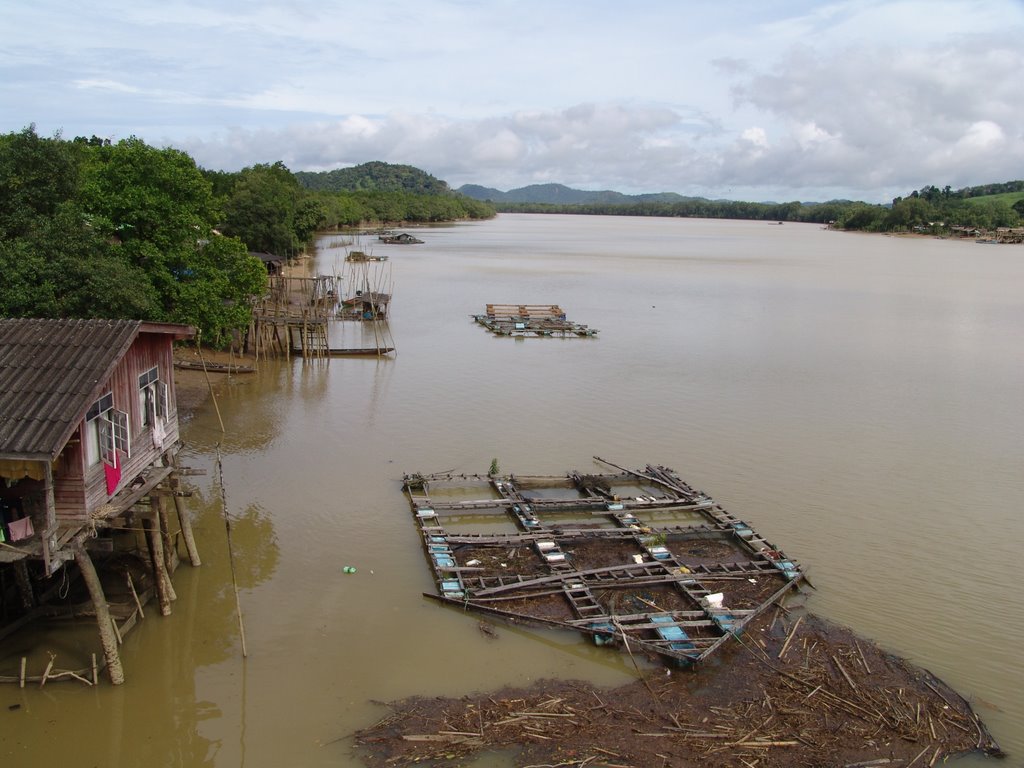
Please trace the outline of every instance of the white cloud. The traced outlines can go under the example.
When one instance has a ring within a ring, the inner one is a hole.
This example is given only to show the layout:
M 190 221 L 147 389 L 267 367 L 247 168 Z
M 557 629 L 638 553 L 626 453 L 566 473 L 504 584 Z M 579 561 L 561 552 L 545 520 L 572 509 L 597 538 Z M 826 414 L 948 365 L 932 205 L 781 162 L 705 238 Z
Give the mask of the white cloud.
M 928 183 L 956 185 L 1024 177 L 1024 111 L 1018 82 L 1024 67 L 1024 4 L 1016 0 L 805 0 L 704 4 L 644 0 L 638 8 L 604 2 L 521 0 L 383 0 L 370 4 L 223 0 L 217 3 L 98 0 L 87 8 L 60 0 L 36 0 L 5 8 L 8 43 L 0 53 L 0 130 L 17 130 L 34 121 L 42 134 L 62 129 L 65 135 L 136 136 L 190 150 L 203 166 L 228 169 L 281 160 L 294 169 L 325 169 L 377 159 L 416 165 L 454 184 L 472 182 L 508 188 L 540 180 L 634 192 L 668 190 L 718 197 L 750 189 L 757 198 L 809 198 L 835 194 L 881 200 Z

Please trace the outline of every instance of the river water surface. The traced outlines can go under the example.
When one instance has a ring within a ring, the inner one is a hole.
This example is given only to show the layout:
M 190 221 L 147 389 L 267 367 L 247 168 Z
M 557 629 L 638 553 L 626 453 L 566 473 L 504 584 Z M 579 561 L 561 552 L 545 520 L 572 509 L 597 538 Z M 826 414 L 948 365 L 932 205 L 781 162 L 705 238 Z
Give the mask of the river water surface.
M 569 470 L 606 471 L 594 455 L 631 467 L 663 463 L 754 526 L 807 568 L 815 586 L 808 606 L 934 672 L 968 698 L 1016 765 L 1024 755 L 1024 607 L 1019 566 L 1024 517 L 1022 394 L 1024 390 L 1024 248 L 951 241 L 844 234 L 809 225 L 679 219 L 503 215 L 494 220 L 424 229 L 422 245 L 356 244 L 388 259 L 370 281 L 394 283 L 389 331 L 398 353 L 392 358 L 261 361 L 259 373 L 216 383 L 219 417 L 212 400 L 184 427 L 185 463 L 207 473 L 190 479 L 203 567 L 178 569 L 173 616 L 161 619 L 154 607 L 122 648 L 127 685 L 0 687 L 0 743 L 4 766 L 58 764 L 113 766 L 359 766 L 346 735 L 388 714 L 378 702 L 416 694 L 456 695 L 555 676 L 618 685 L 635 675 L 627 658 L 563 633 L 498 626 L 498 641 L 476 630 L 476 620 L 421 597 L 433 584 L 400 480 L 404 472 L 486 472 L 493 458 L 504 472 L 559 475 Z M 558 303 L 571 319 L 600 329 L 596 339 L 495 338 L 469 319 L 489 303 Z M 316 272 L 339 272 L 345 252 L 335 235 L 320 240 Z M 61 658 L 97 646 L 93 626 L 55 638 Z M 373 345 L 372 325 L 352 323 L 337 327 L 334 346 Z M 243 659 L 223 512 L 228 515 L 248 658 Z

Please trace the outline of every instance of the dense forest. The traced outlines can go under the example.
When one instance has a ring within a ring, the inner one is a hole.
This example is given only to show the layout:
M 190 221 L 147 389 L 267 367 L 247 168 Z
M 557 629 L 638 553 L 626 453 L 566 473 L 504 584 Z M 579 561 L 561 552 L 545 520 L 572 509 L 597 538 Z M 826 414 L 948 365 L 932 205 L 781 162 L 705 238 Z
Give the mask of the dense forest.
M 954 190 L 928 186 L 896 199 L 889 205 L 878 205 L 846 200 L 838 200 L 821 203 L 788 202 L 782 203 L 764 203 L 646 195 L 612 197 L 618 193 L 585 193 L 555 185 L 539 185 L 501 194 L 506 199 L 490 200 L 500 212 L 558 213 L 604 215 L 718 218 L 822 223 L 841 229 L 877 232 L 899 232 L 922 231 L 938 234 L 960 227 L 990 230 L 1000 227 L 1019 227 L 1024 219 L 1024 180 Z M 483 187 L 470 186 L 460 188 L 464 193 L 484 196 L 496 191 Z M 539 202 L 553 187 L 557 198 L 574 202 Z M 511 202 L 510 197 L 516 198 L 527 201 Z
M 493 206 L 456 195 L 444 185 L 438 192 L 422 186 L 395 188 L 379 181 L 389 174 L 386 164 L 368 164 L 375 175 L 361 181 L 358 171 L 347 176 L 355 191 L 310 190 L 282 163 L 252 166 L 236 173 L 202 170 L 184 151 L 153 148 L 135 137 L 114 143 L 97 137 L 68 139 L 39 137 L 31 125 L 20 132 L 0 135 L 0 266 L 4 279 L 0 295 L 0 317 L 130 318 L 195 325 L 204 340 L 218 345 L 249 324 L 251 298 L 265 292 L 266 270 L 252 252 L 269 252 L 286 258 L 304 251 L 317 231 L 347 226 L 365 226 L 492 217 Z M 396 174 L 408 180 L 433 178 L 420 171 L 399 165 Z

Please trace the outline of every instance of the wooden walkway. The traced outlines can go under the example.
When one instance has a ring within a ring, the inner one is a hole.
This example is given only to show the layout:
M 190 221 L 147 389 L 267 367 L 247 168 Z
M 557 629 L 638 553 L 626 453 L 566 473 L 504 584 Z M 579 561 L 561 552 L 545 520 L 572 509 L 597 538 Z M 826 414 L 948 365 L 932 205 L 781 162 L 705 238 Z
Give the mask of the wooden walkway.
M 496 616 L 577 630 L 591 636 L 598 645 L 619 644 L 691 666 L 704 660 L 803 580 L 801 566 L 703 493 L 692 488 L 667 467 L 649 465 L 642 470 L 626 470 L 599 459 L 619 472 L 587 476 L 574 471 L 558 478 L 460 474 L 406 475 L 403 483 L 435 577 L 438 600 Z M 515 531 L 474 533 L 454 529 L 484 514 L 503 515 Z M 644 521 L 652 511 L 679 513 L 686 523 L 655 528 Z M 459 491 L 488 493 L 485 498 L 451 499 Z M 445 489 L 445 499 L 432 496 L 431 489 Z M 565 524 L 566 515 L 584 520 Z

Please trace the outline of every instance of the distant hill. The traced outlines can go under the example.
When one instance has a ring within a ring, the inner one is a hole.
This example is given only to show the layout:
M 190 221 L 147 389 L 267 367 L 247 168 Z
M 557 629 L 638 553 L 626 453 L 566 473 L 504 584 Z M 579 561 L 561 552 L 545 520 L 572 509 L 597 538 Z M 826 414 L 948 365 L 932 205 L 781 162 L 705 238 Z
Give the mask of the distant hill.
M 407 165 L 396 165 L 378 161 L 373 161 L 352 167 L 323 172 L 295 171 L 294 176 L 302 187 L 315 191 L 343 192 L 364 191 L 404 192 L 426 195 L 450 195 L 452 191 L 447 183 L 417 168 Z
M 629 195 L 609 190 L 597 191 L 586 191 L 571 188 L 561 184 L 550 183 L 531 185 L 510 190 L 506 192 L 493 188 L 470 184 L 459 187 L 456 192 L 475 199 L 497 203 L 519 203 L 564 205 L 609 204 L 617 205 L 653 202 L 673 203 L 702 198 L 685 197 L 675 193 L 656 193 Z

